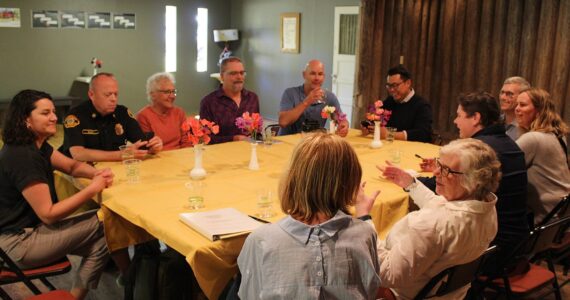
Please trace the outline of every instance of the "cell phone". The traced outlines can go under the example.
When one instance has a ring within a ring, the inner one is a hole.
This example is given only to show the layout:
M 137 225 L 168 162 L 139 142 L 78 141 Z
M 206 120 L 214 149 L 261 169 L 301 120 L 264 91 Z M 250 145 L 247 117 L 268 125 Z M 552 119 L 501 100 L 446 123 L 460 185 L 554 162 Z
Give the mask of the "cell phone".
M 363 120 L 362 122 L 361 120 L 361 125 L 366 128 L 371 127 L 369 126 L 373 126 L 373 122 L 368 120 Z
M 145 132 L 143 133 L 144 137 L 143 137 L 142 141 L 147 141 L 147 142 L 154 137 L 155 133 L 151 131 L 149 132 Z M 147 145 L 145 145 L 139 148 L 142 150 L 149 150 L 149 147 Z

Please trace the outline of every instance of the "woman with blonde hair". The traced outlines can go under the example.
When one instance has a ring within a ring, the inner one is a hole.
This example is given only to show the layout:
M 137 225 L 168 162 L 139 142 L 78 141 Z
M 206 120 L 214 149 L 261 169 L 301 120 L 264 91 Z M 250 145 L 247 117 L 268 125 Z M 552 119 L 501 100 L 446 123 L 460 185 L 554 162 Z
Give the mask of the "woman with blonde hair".
M 555 104 L 547 91 L 537 88 L 532 88 L 520 93 L 517 99 L 517 105 L 515 113 L 519 127 L 527 131 L 516 142 L 525 154 L 528 178 L 528 203 L 531 210 L 534 214 L 534 223 L 539 223 L 556 205 L 562 198 L 570 192 L 570 174 L 567 156 L 567 145 L 566 136 L 569 131 L 568 125 L 564 122 L 556 111 Z
M 280 183 L 279 192 L 282 209 L 288 216 L 273 224 L 263 226 L 252 233 L 246 240 L 238 259 L 238 264 L 242 277 L 239 293 L 240 299 L 325 299 L 329 298 L 342 299 L 374 299 L 378 287 L 380 283 L 378 276 L 379 265 L 376 253 L 376 231 L 364 222 L 350 216 L 348 209 L 355 201 L 357 196 L 364 196 L 360 184 L 362 172 L 357 156 L 351 146 L 339 136 L 322 133 L 307 136 L 295 149 L 289 167 Z M 378 193 L 368 198 L 374 199 Z

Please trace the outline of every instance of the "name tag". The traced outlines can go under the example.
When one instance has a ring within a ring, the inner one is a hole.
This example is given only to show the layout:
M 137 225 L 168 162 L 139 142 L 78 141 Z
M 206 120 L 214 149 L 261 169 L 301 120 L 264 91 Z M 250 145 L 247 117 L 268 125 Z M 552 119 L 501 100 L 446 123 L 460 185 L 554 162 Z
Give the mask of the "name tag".
M 99 133 L 100 132 L 96 129 L 83 129 L 82 132 L 83 135 L 98 135 Z

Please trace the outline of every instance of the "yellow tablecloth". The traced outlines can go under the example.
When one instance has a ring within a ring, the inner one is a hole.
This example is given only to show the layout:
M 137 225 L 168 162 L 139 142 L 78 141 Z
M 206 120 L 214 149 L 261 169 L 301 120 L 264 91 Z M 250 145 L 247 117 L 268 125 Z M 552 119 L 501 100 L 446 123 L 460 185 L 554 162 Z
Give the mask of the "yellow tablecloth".
M 137 184 L 127 184 L 124 167 L 119 163 L 100 163 L 97 168 L 111 167 L 115 174 L 115 182 L 113 186 L 102 193 L 103 206 L 143 229 L 186 256 L 204 293 L 211 299 L 216 299 L 224 287 L 237 270 L 236 260 L 245 239 L 245 236 L 211 242 L 181 222 L 178 217 L 179 213 L 189 211 L 185 208 L 188 192 L 184 184 L 189 181 L 189 172 L 193 166 L 193 150 L 189 148 L 171 151 L 165 151 L 141 163 L 141 181 Z M 277 138 L 280 142 L 271 146 L 257 145 L 257 155 L 259 160 L 260 170 L 252 171 L 248 169 L 251 150 L 251 145 L 246 142 L 236 142 L 206 146 L 203 158 L 204 167 L 208 173 L 205 182 L 207 186 L 204 192 L 205 206 L 202 210 L 209 210 L 227 207 L 233 207 L 247 214 L 256 214 L 256 191 L 261 187 L 277 189 L 278 181 L 287 165 L 294 146 L 301 140 L 301 134 Z M 367 181 L 367 193 L 377 189 L 382 191 L 373 208 L 371 214 L 380 238 L 384 238 L 391 226 L 408 212 L 408 195 L 400 188 L 380 178 L 376 165 L 381 164 L 388 160 L 392 149 L 402 150 L 401 167 L 419 170 L 419 159 L 414 157 L 415 152 L 425 157 L 432 157 L 437 155 L 439 147 L 430 144 L 396 141 L 379 149 L 371 149 L 369 145 L 372 138 L 359 136 L 359 131 L 352 129 L 347 138 L 358 154 L 363 170 L 363 181 Z M 279 210 L 278 199 L 274 198 L 276 216 L 268 220 L 274 222 L 285 216 Z M 113 216 L 106 214 L 107 219 Z M 142 234 L 141 239 L 147 238 Z

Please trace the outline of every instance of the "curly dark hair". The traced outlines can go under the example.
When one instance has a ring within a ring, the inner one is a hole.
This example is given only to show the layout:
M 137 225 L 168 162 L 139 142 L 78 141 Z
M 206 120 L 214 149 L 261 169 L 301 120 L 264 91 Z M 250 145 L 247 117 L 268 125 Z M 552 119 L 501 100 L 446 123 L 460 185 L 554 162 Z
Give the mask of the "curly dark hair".
M 36 137 L 34 132 L 27 128 L 26 120 L 30 115 L 32 111 L 36 108 L 36 103 L 38 100 L 47 98 L 53 101 L 52 97 L 47 93 L 40 91 L 27 89 L 21 91 L 13 97 L 7 110 L 2 132 L 2 139 L 5 144 L 14 145 L 20 145 L 31 144 L 35 141 Z

